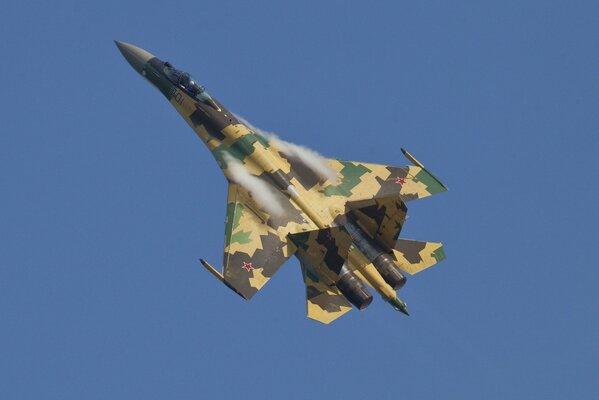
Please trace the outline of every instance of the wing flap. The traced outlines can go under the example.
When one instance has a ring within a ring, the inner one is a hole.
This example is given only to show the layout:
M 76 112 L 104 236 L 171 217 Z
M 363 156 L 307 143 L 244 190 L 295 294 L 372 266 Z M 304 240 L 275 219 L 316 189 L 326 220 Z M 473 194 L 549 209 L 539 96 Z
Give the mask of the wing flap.
M 317 270 L 326 274 L 326 278 L 334 282 L 337 280 L 336 277 L 340 272 L 344 265 L 347 258 L 352 241 L 351 237 L 344 227 L 336 226 L 316 230 L 290 234 L 289 237 L 297 247 L 297 254 L 300 259 L 313 267 Z

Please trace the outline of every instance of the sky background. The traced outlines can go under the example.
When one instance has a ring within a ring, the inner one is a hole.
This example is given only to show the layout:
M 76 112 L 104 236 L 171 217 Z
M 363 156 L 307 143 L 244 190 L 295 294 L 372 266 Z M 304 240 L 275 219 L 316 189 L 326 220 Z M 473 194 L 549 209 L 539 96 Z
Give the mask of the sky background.
M 4 399 L 174 399 L 222 398 L 465 399 L 599 399 L 599 320 L 597 240 L 599 89 L 599 4 L 595 1 L 396 1 L 364 2 L 352 1 L 263 2 L 196 1 L 6 2 L 0 14 L 0 193 L 0 396 Z M 410 318 L 396 312 L 378 297 L 366 311 L 353 311 L 326 327 L 306 318 L 304 289 L 298 262 L 291 259 L 253 300 L 247 303 L 219 283 L 198 264 L 200 256 L 220 266 L 223 246 L 226 183 L 210 153 L 160 93 L 134 72 L 115 47 L 113 39 L 131 42 L 191 73 L 222 103 L 254 124 L 329 157 L 405 166 L 400 147 L 405 147 L 445 182 L 451 191 L 411 204 L 403 237 L 444 242 L 448 259 L 410 279 L 400 294 L 410 306 Z

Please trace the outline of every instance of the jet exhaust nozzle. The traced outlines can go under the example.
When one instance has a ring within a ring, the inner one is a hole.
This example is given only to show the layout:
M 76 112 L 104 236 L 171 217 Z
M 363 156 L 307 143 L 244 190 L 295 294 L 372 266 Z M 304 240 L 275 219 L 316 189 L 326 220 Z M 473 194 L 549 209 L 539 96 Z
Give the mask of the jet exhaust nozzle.
M 360 310 L 364 309 L 369 306 L 373 299 L 373 297 L 359 278 L 355 274 L 354 272 L 348 270 L 347 272 L 342 275 L 336 283 L 337 287 L 350 303 Z
M 395 290 L 400 289 L 406 282 L 406 278 L 400 271 L 393 258 L 381 248 L 382 247 L 366 234 L 356 221 L 354 216 L 351 213 L 345 227 L 350 234 L 356 246 L 372 263 L 376 269 L 386 282 Z
M 406 284 L 407 279 L 399 270 L 393 258 L 389 254 L 383 253 L 373 260 L 373 264 L 377 270 L 381 275 L 387 284 L 389 284 L 395 291 L 401 288 Z

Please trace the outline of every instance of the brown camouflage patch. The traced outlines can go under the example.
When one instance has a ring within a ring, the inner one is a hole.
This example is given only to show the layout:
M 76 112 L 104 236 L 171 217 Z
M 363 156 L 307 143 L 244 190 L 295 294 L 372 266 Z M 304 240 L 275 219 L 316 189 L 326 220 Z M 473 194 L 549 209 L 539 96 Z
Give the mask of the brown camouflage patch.
M 410 274 L 415 274 L 437 263 L 445 258 L 443 247 L 442 243 L 414 241 L 416 240 L 398 239 L 392 253 L 400 268 Z

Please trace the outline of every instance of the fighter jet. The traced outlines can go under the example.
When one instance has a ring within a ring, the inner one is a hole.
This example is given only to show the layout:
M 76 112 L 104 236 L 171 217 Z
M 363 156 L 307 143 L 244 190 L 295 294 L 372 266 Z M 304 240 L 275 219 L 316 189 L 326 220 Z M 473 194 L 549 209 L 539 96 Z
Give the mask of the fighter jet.
M 401 151 L 413 165 L 398 167 L 326 158 L 263 133 L 227 109 L 186 72 L 140 48 L 124 42 L 116 41 L 118 49 L 133 68 L 161 92 L 206 145 L 228 180 L 223 268 L 221 273 L 204 260 L 200 260 L 205 268 L 228 287 L 246 300 L 251 299 L 274 275 L 286 260 L 294 255 L 299 259 L 306 291 L 308 317 L 327 324 L 354 308 L 361 310 L 369 306 L 373 298 L 367 286 L 375 290 L 396 310 L 408 315 L 407 304 L 395 293 L 407 282 L 404 273 L 415 274 L 445 259 L 442 243 L 426 242 L 399 238 L 407 213 L 406 203 L 448 190 L 446 186 L 407 151 Z

